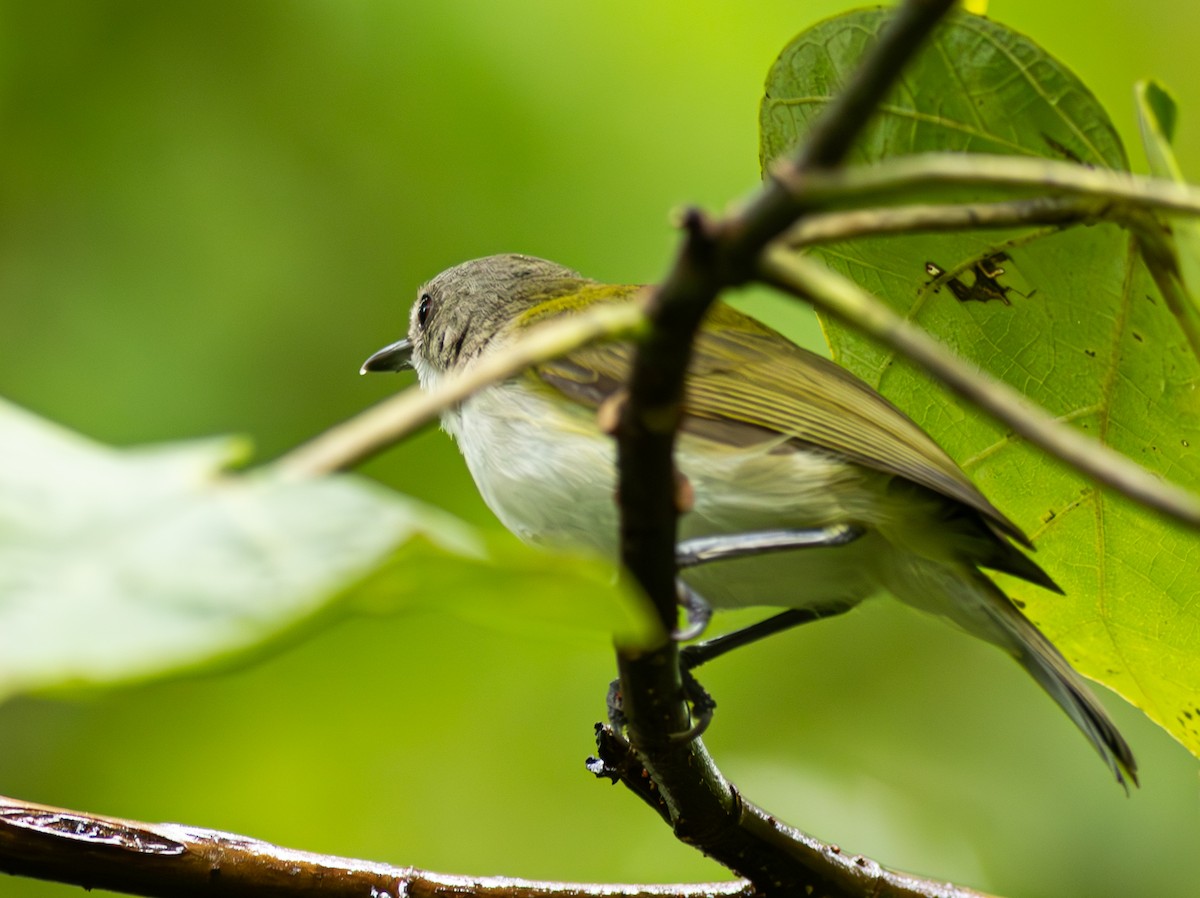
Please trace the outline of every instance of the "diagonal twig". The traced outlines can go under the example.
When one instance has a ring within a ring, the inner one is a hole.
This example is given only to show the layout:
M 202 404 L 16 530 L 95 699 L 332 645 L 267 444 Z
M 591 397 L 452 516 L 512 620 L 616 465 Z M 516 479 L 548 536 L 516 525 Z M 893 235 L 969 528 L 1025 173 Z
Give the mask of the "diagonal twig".
M 1087 197 L 1040 196 L 1025 199 L 979 203 L 915 204 L 899 206 L 858 208 L 819 212 L 808 214 L 785 232 L 777 241 L 794 249 L 815 245 L 876 236 L 905 235 L 923 232 L 952 232 L 975 229 L 1005 229 L 1041 225 L 1070 226 L 1114 219 L 1112 203 Z
M 298 895 L 317 895 L 328 898 L 630 898 L 752 898 L 753 889 L 745 882 L 657 885 L 548 882 L 501 877 L 452 876 L 419 869 L 293 850 L 236 834 L 170 823 L 149 823 L 74 811 L 0 796 L 0 872 L 139 895 L 192 898 L 294 898 Z
M 1172 214 L 1200 216 L 1200 189 L 1179 182 L 1031 156 L 929 152 L 889 158 L 867 165 L 824 170 L 801 169 L 795 161 L 783 161 L 769 169 L 770 180 L 791 196 L 794 202 L 817 208 L 835 207 L 844 203 L 860 206 L 918 192 L 926 194 L 939 188 L 994 188 L 1009 193 L 1022 189 L 1044 194 L 1074 195 Z
M 759 266 L 764 281 L 816 305 L 917 362 L 947 386 L 1013 430 L 1022 437 L 1089 476 L 1148 507 L 1167 514 L 1194 527 L 1200 527 L 1200 496 L 1167 482 L 1116 451 L 1062 423 L 1014 389 L 953 355 L 924 331 L 908 322 L 854 283 L 812 259 L 801 257 L 781 245 L 765 250 Z
M 446 376 L 434 389 L 404 391 L 332 428 L 281 456 L 270 465 L 275 473 L 285 478 L 298 479 L 323 475 L 355 466 L 437 418 L 440 414 L 483 388 L 513 376 L 532 366 L 597 340 L 631 336 L 646 322 L 640 301 L 604 304 L 570 317 L 553 320 L 529 329 L 521 339 L 489 354 L 467 370 Z

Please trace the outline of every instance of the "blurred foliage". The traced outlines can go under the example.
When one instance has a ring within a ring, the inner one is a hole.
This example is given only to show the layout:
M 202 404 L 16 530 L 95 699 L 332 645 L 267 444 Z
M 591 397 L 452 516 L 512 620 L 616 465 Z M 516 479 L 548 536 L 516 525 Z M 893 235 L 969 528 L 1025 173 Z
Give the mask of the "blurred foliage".
M 4 0 L 0 23 L 0 393 L 52 419 L 118 445 L 236 432 L 272 456 L 408 381 L 356 378 L 363 357 L 400 330 L 417 283 L 460 259 L 501 251 L 536 252 L 610 281 L 652 280 L 665 266 L 675 240 L 668 213 L 682 202 L 720 207 L 757 183 L 756 112 L 766 68 L 793 34 L 844 7 L 839 3 L 612 2 L 603 4 L 277 0 L 183 4 L 102 0 Z M 607 648 L 482 629 L 437 612 L 347 622 L 250 668 L 115 691 L 18 700 L 0 707 L 0 793 L 107 813 L 217 827 L 305 848 L 454 871 L 616 881 L 716 878 L 722 871 L 672 839 L 659 820 L 629 796 L 592 780 L 581 768 L 614 666 Z M 703 676 L 721 705 L 707 741 L 727 775 L 789 822 L 892 865 L 1018 895 L 1195 894 L 1190 870 L 1164 859 L 1190 856 L 1200 836 L 1200 805 L 1193 759 L 1137 712 L 1113 702 L 1114 715 L 1137 752 L 1145 786 L 1127 801 L 1058 712 L 1007 658 L 888 602 L 723 660 Z M 1200 173 L 1193 55 L 1200 14 L 1194 3 L 1096 4 L 1000 1 L 989 13 L 1030 35 L 1079 74 L 1111 112 L 1127 145 L 1136 146 L 1132 83 L 1151 75 L 1174 87 L 1181 112 L 1174 146 L 1184 173 Z M 365 468 L 389 485 L 494 529 L 448 439 L 430 431 Z M 784 301 L 746 297 L 758 312 L 815 343 L 811 322 Z M 76 895 L 76 889 L 11 879 L 5 896 Z
M 490 540 L 440 510 L 351 474 L 303 480 L 282 476 L 270 466 L 237 476 L 226 470 L 247 454 L 240 440 L 185 441 L 117 452 L 50 424 L 0 399 L 0 700 L 39 690 L 124 683 L 212 666 L 330 626 L 347 613 L 395 613 L 430 607 L 519 633 L 542 626 L 561 639 L 586 634 L 591 640 L 637 645 L 658 644 L 663 633 L 648 603 L 618 585 L 611 566 L 598 558 L 550 555 L 512 540 Z

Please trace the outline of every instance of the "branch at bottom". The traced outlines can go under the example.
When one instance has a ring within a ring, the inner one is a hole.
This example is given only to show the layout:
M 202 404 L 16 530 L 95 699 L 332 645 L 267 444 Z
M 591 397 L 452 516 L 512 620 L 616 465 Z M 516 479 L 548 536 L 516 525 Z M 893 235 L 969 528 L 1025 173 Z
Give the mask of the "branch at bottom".
M 326 898 L 582 898 L 751 898 L 753 890 L 747 882 L 657 885 L 562 883 L 498 877 L 483 878 L 451 875 L 293 850 L 239 835 L 169 823 L 152 824 L 61 809 L 0 796 L 0 872 L 129 894 L 167 898 L 295 898 L 304 894 Z
M 705 821 L 703 833 L 692 832 L 692 821 L 676 820 L 674 826 L 678 838 L 701 849 L 714 844 L 741 844 L 742 850 L 775 855 L 755 861 L 756 865 L 800 869 L 808 873 L 785 884 L 760 883 L 760 894 L 778 893 L 835 898 L 989 898 L 985 894 L 947 882 L 930 880 L 888 869 L 865 856 L 844 853 L 839 846 L 822 842 L 789 826 L 747 800 L 730 784 L 724 783 L 731 796 L 729 814 L 720 821 Z M 609 727 L 598 725 L 596 730 L 598 757 L 588 761 L 588 769 L 599 777 L 621 782 L 664 818 L 669 818 L 664 796 L 628 741 Z

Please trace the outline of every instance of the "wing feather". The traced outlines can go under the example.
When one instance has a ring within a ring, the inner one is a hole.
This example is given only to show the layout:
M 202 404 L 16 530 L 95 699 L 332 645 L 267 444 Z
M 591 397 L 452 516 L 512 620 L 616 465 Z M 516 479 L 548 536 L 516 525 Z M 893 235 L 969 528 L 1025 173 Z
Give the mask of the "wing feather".
M 872 469 L 897 475 L 975 509 L 995 532 L 1030 546 L 1023 532 L 988 501 L 947 454 L 915 422 L 862 381 L 835 364 L 796 345 L 765 325 L 723 304 L 715 305 L 696 341 L 686 390 L 683 429 L 723 434 L 731 444 L 744 445 L 784 437 L 796 444 L 842 457 Z M 574 400 L 594 408 L 623 385 L 630 365 L 631 347 L 627 342 L 592 345 L 535 368 L 535 377 Z

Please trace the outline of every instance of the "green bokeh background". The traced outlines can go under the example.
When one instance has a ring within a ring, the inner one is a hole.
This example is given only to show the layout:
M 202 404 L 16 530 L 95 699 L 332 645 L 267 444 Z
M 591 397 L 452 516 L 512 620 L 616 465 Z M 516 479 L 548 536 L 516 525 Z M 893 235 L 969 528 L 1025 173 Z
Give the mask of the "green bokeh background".
M 796 31 L 844 8 L 839 2 L 425 2 L 326 0 L 184 3 L 0 1 L 0 393 L 87 434 L 121 445 L 227 432 L 250 433 L 268 458 L 396 389 L 404 380 L 356 377 L 364 356 L 398 334 L 418 282 L 461 259 L 511 249 L 549 256 L 604 280 L 651 281 L 664 269 L 675 241 L 671 211 L 692 201 L 717 210 L 757 183 L 757 105 L 766 68 Z M 675 842 L 654 814 L 582 770 L 613 664 L 606 645 L 495 633 L 447 616 L 427 613 L 352 622 L 242 669 L 97 694 L 28 698 L 0 706 L 0 793 L 104 813 L 227 829 L 297 847 L 454 872 L 613 881 L 723 879 L 722 870 Z M 707 742 L 727 775 L 783 819 L 888 864 L 1017 896 L 1195 895 L 1200 808 L 1196 761 L 1131 707 L 1108 702 L 1142 762 L 1144 787 L 1127 800 L 1063 716 L 1007 658 L 890 603 L 878 603 L 723 661 L 704 675 L 721 706 Z M 992 15 L 1028 33 L 1075 70 L 1107 106 L 1138 160 L 1132 81 L 1159 76 L 1180 100 L 1179 156 L 1185 171 L 1200 178 L 1200 86 L 1194 60 L 1200 8 L 1188 0 L 1130 3 L 993 2 Z M 432 430 L 366 467 L 379 480 L 494 529 L 448 439 Z M 812 341 L 812 326 L 781 302 L 749 296 L 753 308 Z M 66 886 L 0 879 L 2 896 L 77 895 Z

